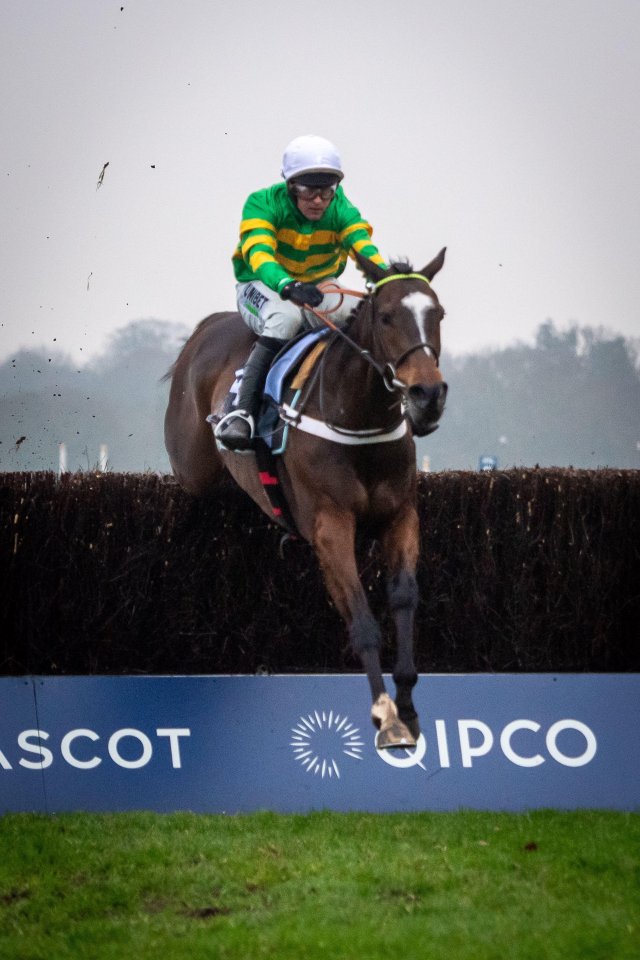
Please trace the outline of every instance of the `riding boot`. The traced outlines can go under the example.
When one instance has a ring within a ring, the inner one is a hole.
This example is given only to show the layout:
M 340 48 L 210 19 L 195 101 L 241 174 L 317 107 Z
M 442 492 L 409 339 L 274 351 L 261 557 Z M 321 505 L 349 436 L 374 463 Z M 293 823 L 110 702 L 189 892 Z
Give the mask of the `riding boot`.
M 245 364 L 238 395 L 237 406 L 221 420 L 216 429 L 215 435 L 226 448 L 235 451 L 248 450 L 252 448 L 264 385 L 269 368 L 274 357 L 287 341 L 271 337 L 261 336 L 254 345 L 251 354 Z

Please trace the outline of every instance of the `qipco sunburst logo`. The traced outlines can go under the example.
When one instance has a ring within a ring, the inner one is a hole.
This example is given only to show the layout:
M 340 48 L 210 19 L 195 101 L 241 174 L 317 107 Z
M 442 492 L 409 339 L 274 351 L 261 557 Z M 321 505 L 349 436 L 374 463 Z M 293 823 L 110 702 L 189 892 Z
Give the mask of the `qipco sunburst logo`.
M 291 746 L 296 760 L 300 762 L 307 772 L 322 777 L 333 777 L 340 778 L 340 764 L 345 756 L 361 761 L 364 744 L 358 728 L 351 723 L 346 715 L 315 711 L 305 716 L 300 716 L 299 720 L 292 730 Z

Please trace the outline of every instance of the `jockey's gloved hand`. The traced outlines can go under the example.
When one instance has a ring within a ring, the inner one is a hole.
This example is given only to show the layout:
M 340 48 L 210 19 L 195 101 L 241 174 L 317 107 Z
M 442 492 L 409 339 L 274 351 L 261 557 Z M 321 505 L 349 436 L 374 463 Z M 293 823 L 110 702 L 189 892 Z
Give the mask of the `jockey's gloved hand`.
M 287 284 L 280 292 L 281 299 L 290 300 L 301 306 L 308 305 L 312 307 L 317 307 L 323 301 L 323 294 L 314 284 L 294 281 Z

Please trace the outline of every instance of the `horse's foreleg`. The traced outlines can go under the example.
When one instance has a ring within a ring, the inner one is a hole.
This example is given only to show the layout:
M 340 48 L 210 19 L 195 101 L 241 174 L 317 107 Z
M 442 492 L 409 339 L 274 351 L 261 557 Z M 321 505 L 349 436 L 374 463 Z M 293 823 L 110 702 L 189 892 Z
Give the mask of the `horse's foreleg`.
M 361 660 L 369 681 L 373 703 L 372 718 L 379 731 L 378 747 L 410 746 L 416 744 L 409 731 L 399 720 L 396 706 L 386 691 L 380 663 L 381 632 L 370 608 L 358 574 L 355 553 L 355 521 L 353 515 L 348 512 L 335 509 L 325 509 L 317 512 L 314 525 L 313 544 L 320 563 L 327 589 L 348 628 L 352 648 Z
M 390 608 L 395 621 L 397 641 L 397 660 L 393 673 L 396 689 L 396 703 L 400 718 L 407 726 L 416 740 L 420 732 L 418 717 L 413 704 L 412 691 L 417 681 L 413 642 L 415 612 L 418 601 L 418 592 L 415 574 L 419 550 L 419 522 L 416 510 L 409 506 L 398 518 L 386 532 L 382 542 L 388 569 L 387 591 Z
M 381 631 L 370 609 L 358 575 L 355 554 L 355 521 L 353 515 L 346 511 L 324 509 L 316 514 L 313 535 L 313 544 L 320 564 L 327 589 L 348 629 L 352 648 L 361 660 L 366 670 L 374 700 L 386 692 L 380 666 Z

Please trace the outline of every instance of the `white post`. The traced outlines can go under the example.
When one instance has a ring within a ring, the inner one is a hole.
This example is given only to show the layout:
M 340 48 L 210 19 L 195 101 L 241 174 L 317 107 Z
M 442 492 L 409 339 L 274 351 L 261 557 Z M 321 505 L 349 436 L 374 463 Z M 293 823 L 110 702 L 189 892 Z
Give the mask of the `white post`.
M 100 444 L 99 451 L 99 472 L 106 472 L 107 468 L 108 458 L 108 445 L 104 444 Z
M 60 475 L 67 472 L 67 448 L 65 442 L 61 442 L 59 445 L 59 466 L 58 471 Z
M 430 459 L 428 455 L 424 455 L 422 459 L 422 471 L 425 472 L 430 472 Z

